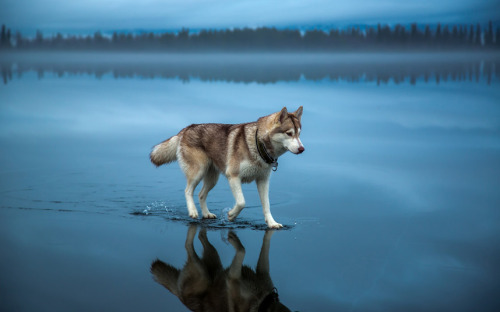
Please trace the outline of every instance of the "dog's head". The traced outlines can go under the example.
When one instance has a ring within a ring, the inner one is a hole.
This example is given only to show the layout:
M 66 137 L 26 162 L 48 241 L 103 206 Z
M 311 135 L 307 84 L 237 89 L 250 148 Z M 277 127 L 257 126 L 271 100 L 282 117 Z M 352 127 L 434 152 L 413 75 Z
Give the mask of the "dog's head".
M 288 113 L 287 108 L 283 107 L 281 111 L 271 115 L 273 118 L 273 129 L 270 136 L 273 143 L 277 144 L 282 146 L 289 151 L 295 154 L 299 154 L 305 151 L 305 149 L 300 139 L 301 127 L 301 119 L 303 108 L 301 105 L 296 111 L 292 113 Z

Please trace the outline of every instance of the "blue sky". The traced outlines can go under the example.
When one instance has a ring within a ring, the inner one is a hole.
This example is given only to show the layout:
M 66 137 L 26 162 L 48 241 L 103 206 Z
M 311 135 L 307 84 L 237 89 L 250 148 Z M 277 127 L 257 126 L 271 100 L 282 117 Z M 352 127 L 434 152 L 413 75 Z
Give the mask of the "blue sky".
M 273 26 L 281 28 L 288 27 L 313 27 L 317 26 L 338 27 L 355 24 L 375 24 L 379 22 L 391 24 L 416 22 L 423 23 L 484 23 L 489 20 L 500 21 L 500 1 L 496 0 L 352 0 L 307 0 L 177 0 L 144 0 L 140 1 L 122 0 L 2 0 L 0 12 L 0 23 L 6 24 L 9 28 L 29 34 L 39 29 L 46 33 L 64 32 L 85 33 L 85 32 L 121 30 L 174 30 L 186 27 L 192 29 Z

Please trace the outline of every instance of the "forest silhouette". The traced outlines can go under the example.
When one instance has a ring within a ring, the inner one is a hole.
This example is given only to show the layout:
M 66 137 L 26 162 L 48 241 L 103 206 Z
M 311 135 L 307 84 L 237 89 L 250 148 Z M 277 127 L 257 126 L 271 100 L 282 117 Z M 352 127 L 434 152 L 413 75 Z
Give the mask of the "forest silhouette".
M 14 36 L 6 26 L 2 25 L 0 37 L 0 49 L 23 50 L 40 50 L 143 51 L 224 51 L 228 52 L 279 51 L 305 52 L 312 51 L 364 51 L 368 50 L 381 51 L 389 50 L 394 51 L 403 50 L 418 51 L 477 50 L 500 49 L 500 27 L 494 31 L 491 20 L 483 30 L 481 24 L 471 25 L 421 25 L 414 23 L 407 26 L 399 24 L 392 27 L 380 24 L 367 27 L 352 26 L 342 29 L 321 30 L 317 29 L 302 31 L 295 29 L 279 29 L 272 27 L 224 29 L 220 30 L 204 29 L 198 32 L 191 32 L 187 27 L 177 32 L 154 33 L 148 32 L 137 33 L 115 32 L 110 35 L 104 35 L 98 31 L 91 35 L 64 35 L 60 33 L 46 37 L 38 30 L 33 38 L 25 37 L 18 32 Z

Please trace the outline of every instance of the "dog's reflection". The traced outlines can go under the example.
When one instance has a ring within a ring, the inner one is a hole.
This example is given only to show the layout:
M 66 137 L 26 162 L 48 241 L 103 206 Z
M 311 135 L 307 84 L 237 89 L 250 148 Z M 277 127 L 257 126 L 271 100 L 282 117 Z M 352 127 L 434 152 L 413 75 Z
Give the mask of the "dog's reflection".
M 188 230 L 185 246 L 187 253 L 187 262 L 181 270 L 159 260 L 154 261 L 151 266 L 151 271 L 156 281 L 180 299 L 183 304 L 192 311 L 291 311 L 279 302 L 278 293 L 272 282 L 269 271 L 269 256 L 270 240 L 274 230 L 265 231 L 261 251 L 255 271 L 243 264 L 245 249 L 234 232 L 228 233 L 228 240 L 236 251 L 235 255 L 230 266 L 224 270 L 217 251 L 207 239 L 206 229 L 202 228 L 198 236 L 203 246 L 203 255 L 200 259 L 194 249 L 194 240 L 197 230 L 197 225 L 191 225 Z

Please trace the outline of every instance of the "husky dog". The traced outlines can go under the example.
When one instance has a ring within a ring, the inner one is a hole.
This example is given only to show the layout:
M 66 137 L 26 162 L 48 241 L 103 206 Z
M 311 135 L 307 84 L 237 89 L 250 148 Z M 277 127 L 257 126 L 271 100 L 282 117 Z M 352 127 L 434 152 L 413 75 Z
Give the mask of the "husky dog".
M 236 202 L 234 206 L 228 213 L 229 220 L 233 221 L 245 206 L 245 200 L 242 192 L 241 183 L 248 183 L 256 181 L 266 223 L 269 228 L 281 228 L 282 224 L 277 223 L 271 215 L 268 195 L 269 191 L 269 181 L 271 169 L 276 170 L 278 165 L 277 158 L 287 151 L 297 154 L 301 153 L 305 150 L 300 139 L 302 106 L 292 113 L 288 113 L 286 106 L 281 111 L 260 118 L 255 122 L 240 124 L 193 124 L 183 129 L 176 135 L 155 146 L 150 155 L 151 162 L 158 166 L 178 160 L 181 168 L 187 177 L 187 186 L 185 191 L 188 213 L 191 218 L 198 218 L 198 213 L 193 198 L 194 190 L 203 178 L 203 186 L 198 196 L 203 218 L 216 218 L 208 209 L 206 202 L 208 192 L 216 185 L 220 173 L 224 174 L 227 178 Z
M 228 235 L 228 240 L 236 251 L 235 255 L 230 266 L 224 269 L 217 251 L 207 239 L 206 229 L 202 228 L 198 236 L 203 248 L 203 254 L 201 258 L 197 255 L 193 242 L 198 228 L 194 225 L 190 225 L 185 244 L 187 255 L 186 265 L 180 270 L 160 260 L 155 260 L 152 264 L 150 270 L 155 280 L 180 299 L 185 306 L 192 311 L 277 311 L 291 311 L 279 301 L 278 293 L 271 279 L 269 269 L 269 257 L 270 241 L 274 230 L 267 230 L 264 236 L 260 253 L 255 271 L 243 264 L 245 249 L 236 235 L 232 231 Z

